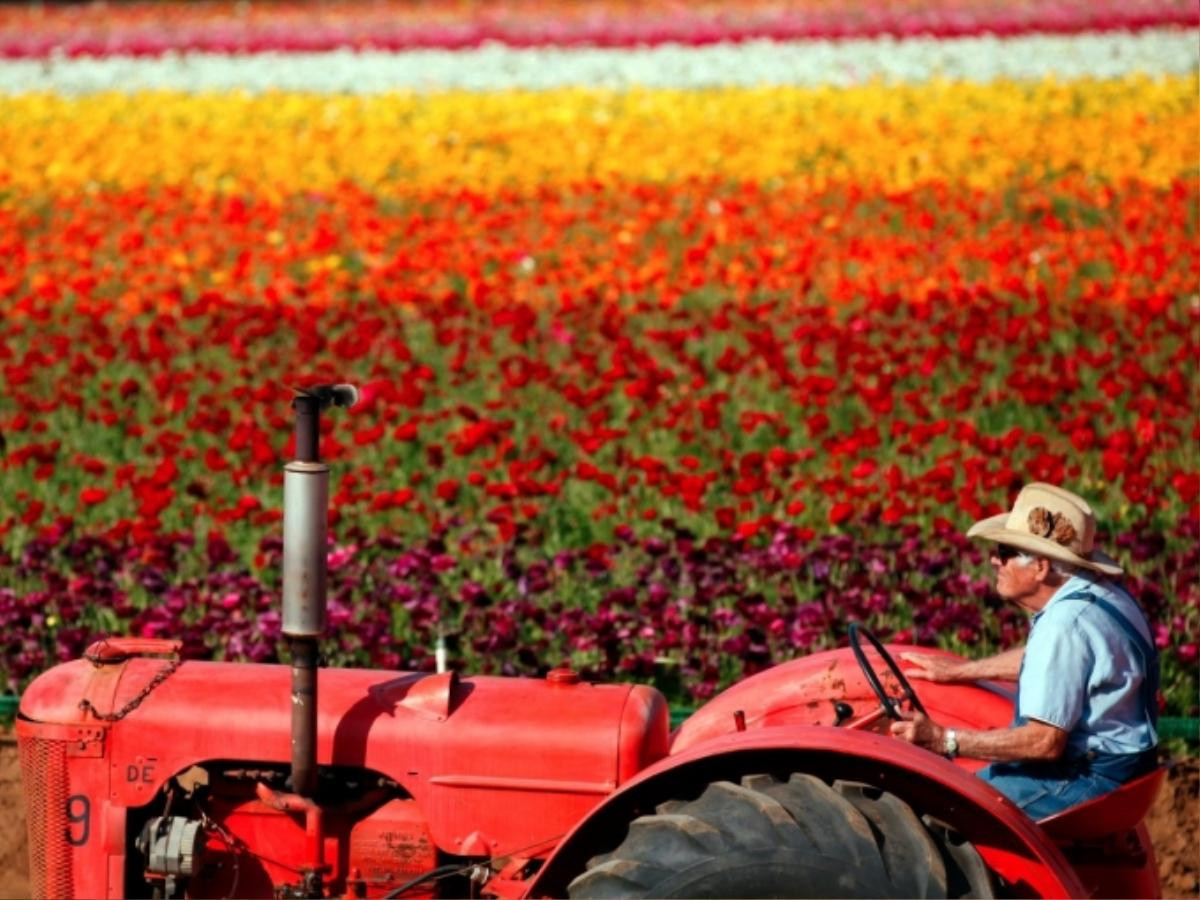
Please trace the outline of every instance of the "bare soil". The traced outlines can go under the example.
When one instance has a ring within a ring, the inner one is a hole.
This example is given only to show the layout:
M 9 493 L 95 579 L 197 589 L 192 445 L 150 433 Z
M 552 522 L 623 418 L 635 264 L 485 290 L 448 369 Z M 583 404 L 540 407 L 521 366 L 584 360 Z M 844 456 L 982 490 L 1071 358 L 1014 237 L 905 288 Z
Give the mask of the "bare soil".
M 1177 762 L 1146 820 L 1158 860 L 1163 898 L 1200 898 L 1200 759 L 1191 758 Z
M 1147 820 L 1158 859 L 1164 898 L 1200 898 L 1200 759 L 1192 758 L 1177 763 Z M 15 739 L 10 735 L 0 733 L 0 898 L 28 898 L 30 890 L 24 812 L 21 799 L 19 762 Z
M 28 898 L 30 889 L 28 874 L 27 841 L 20 786 L 20 768 L 15 738 L 9 734 L 0 734 L 0 897 L 11 898 Z

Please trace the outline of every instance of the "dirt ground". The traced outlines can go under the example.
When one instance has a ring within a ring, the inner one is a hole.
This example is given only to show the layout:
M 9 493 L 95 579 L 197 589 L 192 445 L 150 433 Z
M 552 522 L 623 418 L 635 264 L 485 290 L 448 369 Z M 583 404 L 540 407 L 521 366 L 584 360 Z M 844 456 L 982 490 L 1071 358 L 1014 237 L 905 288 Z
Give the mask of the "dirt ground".
M 1158 857 L 1164 898 L 1200 898 L 1200 759 L 1192 758 L 1178 762 L 1147 821 Z M 9 735 L 0 734 L 0 898 L 25 898 L 29 896 L 29 887 L 24 818 L 21 802 L 19 762 L 15 740 Z
M 1192 758 L 1177 763 L 1148 817 L 1148 826 L 1158 859 L 1163 896 L 1169 898 L 1200 898 L 1200 759 Z
M 19 760 L 15 740 L 11 735 L 0 734 L 0 897 L 8 898 L 29 897 L 28 865 L 24 813 L 21 803 Z

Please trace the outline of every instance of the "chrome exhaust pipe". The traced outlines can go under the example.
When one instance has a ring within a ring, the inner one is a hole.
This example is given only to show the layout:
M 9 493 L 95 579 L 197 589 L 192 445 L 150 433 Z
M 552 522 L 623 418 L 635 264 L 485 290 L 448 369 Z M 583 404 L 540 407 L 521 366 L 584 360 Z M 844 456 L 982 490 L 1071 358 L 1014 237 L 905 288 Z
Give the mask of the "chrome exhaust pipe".
M 294 399 L 296 458 L 284 466 L 283 589 L 282 631 L 288 642 L 291 660 L 291 710 L 292 792 L 310 799 L 316 795 L 317 777 L 316 755 L 319 643 L 325 624 L 328 495 L 330 467 L 319 458 L 320 411 L 329 406 L 351 407 L 358 400 L 358 390 L 351 385 L 320 385 L 300 390 Z

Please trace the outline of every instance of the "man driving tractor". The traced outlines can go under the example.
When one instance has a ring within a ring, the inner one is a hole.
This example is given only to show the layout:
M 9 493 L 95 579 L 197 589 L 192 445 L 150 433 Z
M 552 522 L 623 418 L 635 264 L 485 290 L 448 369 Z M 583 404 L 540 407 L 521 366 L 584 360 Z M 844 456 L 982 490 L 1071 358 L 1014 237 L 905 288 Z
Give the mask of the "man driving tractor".
M 1015 719 L 1008 729 L 974 731 L 945 728 L 920 712 L 890 728 L 895 736 L 951 757 L 959 754 L 993 762 L 978 774 L 1019 805 L 1031 818 L 1040 819 L 1098 796 L 1155 768 L 1159 664 L 1150 627 L 1140 606 L 1121 585 L 1109 577 L 1123 573 L 1115 561 L 1094 548 L 1095 517 L 1087 502 L 1073 492 L 1038 482 L 1024 487 L 1010 512 L 978 521 L 966 535 L 994 542 L 991 557 L 998 595 L 1033 615 L 1026 645 L 977 661 L 958 661 L 911 652 L 900 657 L 916 666 L 905 674 L 939 683 L 992 679 L 1017 681 Z

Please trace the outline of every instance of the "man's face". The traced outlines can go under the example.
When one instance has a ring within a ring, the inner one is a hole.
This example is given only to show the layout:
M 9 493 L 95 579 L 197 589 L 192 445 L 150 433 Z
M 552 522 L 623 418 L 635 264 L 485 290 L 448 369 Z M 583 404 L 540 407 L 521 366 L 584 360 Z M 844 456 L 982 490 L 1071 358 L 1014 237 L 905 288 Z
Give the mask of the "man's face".
M 1004 545 L 996 545 L 991 554 L 991 562 L 996 574 L 996 591 L 1003 598 L 1026 608 L 1036 608 L 1024 602 L 1033 598 L 1038 592 L 1043 582 L 1041 567 L 1038 560 L 1031 561 L 1019 555 L 1015 549 Z

